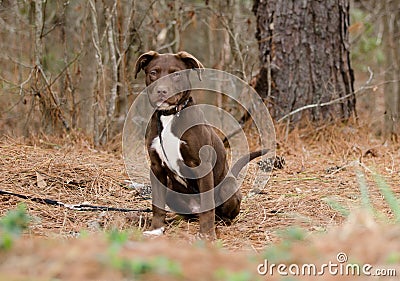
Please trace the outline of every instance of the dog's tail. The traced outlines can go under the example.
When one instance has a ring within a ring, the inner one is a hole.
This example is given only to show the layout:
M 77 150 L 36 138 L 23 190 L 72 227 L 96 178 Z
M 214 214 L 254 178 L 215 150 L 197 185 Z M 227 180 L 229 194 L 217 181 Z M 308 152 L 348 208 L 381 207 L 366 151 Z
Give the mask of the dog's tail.
M 270 151 L 269 149 L 260 149 L 262 150 L 255 151 L 243 156 L 237 160 L 235 164 L 232 167 L 231 172 L 234 177 L 237 178 L 242 168 L 251 161 L 255 158 L 259 157 L 264 155 Z

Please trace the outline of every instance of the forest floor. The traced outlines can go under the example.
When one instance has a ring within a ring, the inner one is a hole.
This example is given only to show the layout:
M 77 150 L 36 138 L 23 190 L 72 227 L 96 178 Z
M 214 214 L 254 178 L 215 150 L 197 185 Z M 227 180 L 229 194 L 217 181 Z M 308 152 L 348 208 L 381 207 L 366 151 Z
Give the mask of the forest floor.
M 395 268 L 400 275 L 400 225 L 395 223 L 396 213 L 382 194 L 383 179 L 396 195 L 400 195 L 400 145 L 384 142 L 370 131 L 369 124 L 328 124 L 316 129 L 295 129 L 286 136 L 284 127 L 277 129 L 277 155 L 285 158 L 284 168 L 273 170 L 268 183 L 258 194 L 252 194 L 246 180 L 241 188 L 245 196 L 239 217 L 229 226 L 218 224 L 217 229 L 218 240 L 211 245 L 197 240 L 198 224 L 196 220 L 179 219 L 170 213 L 164 237 L 144 238 L 141 233 L 149 227 L 152 213 L 107 211 L 78 211 L 59 206 L 38 203 L 7 195 L 0 195 L 0 217 L 17 207 L 20 202 L 24 202 L 31 220 L 29 226 L 9 250 L 0 250 L 0 280 L 140 280 L 165 280 L 282 280 L 278 273 L 264 275 L 257 274 L 257 266 L 266 259 L 270 262 L 301 265 L 307 263 L 321 264 L 330 262 L 337 263 L 338 253 L 346 254 L 349 262 L 360 264 L 370 263 L 375 268 Z M 82 138 L 67 137 L 63 139 L 46 138 L 25 140 L 3 137 L 0 142 L 0 190 L 55 200 L 68 204 L 88 204 L 121 208 L 147 209 L 151 207 L 150 201 L 142 198 L 135 189 L 129 188 L 128 179 L 118 143 L 103 150 L 96 150 Z M 324 280 L 366 280 L 365 276 L 358 277 L 324 273 Z M 310 276 L 299 275 L 287 280 L 313 280 Z M 398 280 L 393 277 L 374 277 L 370 280 Z M 250 163 L 249 176 L 257 167 L 257 163 Z M 360 207 L 367 199 L 370 212 Z M 369 196 L 362 196 L 362 191 L 367 191 Z

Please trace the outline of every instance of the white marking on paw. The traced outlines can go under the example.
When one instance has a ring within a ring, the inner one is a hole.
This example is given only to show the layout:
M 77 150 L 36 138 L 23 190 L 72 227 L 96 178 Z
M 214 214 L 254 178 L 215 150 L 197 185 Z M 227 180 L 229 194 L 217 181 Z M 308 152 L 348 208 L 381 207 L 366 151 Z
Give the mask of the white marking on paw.
M 190 200 L 189 204 L 189 208 L 193 214 L 197 214 L 200 213 L 200 204 L 195 200 L 191 199 L 193 200 Z
M 165 228 L 163 227 L 160 228 L 148 231 L 144 231 L 143 234 L 145 236 L 160 236 L 164 234 L 164 232 Z

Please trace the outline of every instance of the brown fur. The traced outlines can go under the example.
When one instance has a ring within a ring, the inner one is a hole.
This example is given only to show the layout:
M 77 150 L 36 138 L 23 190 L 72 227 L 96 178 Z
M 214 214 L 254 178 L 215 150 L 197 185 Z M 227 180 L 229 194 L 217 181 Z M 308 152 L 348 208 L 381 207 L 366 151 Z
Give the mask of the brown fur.
M 149 125 L 146 136 L 146 143 L 151 163 L 151 179 L 153 196 L 153 210 L 152 229 L 162 228 L 165 224 L 166 211 L 159 207 L 166 204 L 172 209 L 178 212 L 190 212 L 191 203 L 175 197 L 169 190 L 181 193 L 200 193 L 198 202 L 203 209 L 208 211 L 199 213 L 200 229 L 200 235 L 213 239 L 216 237 L 214 224 L 216 215 L 225 220 L 230 221 L 239 214 L 242 195 L 236 184 L 236 177 L 241 168 L 254 158 L 266 154 L 264 150 L 245 156 L 234 165 L 235 175 L 229 169 L 226 157 L 226 153 L 223 143 L 211 127 L 206 124 L 202 111 L 192 106 L 189 111 L 181 110 L 195 104 L 190 95 L 190 90 L 183 90 L 172 97 L 170 92 L 177 92 L 177 87 L 185 88 L 190 83 L 188 77 L 179 77 L 179 82 L 166 80 L 152 85 L 158 79 L 181 70 L 190 69 L 197 69 L 200 80 L 203 66 L 195 57 L 186 52 L 180 52 L 176 54 L 161 54 L 151 51 L 140 56 L 136 62 L 135 77 L 143 69 L 146 75 L 146 85 L 150 87 L 148 92 L 150 103 L 156 108 Z M 179 146 L 183 161 L 178 168 L 183 172 L 186 167 L 193 168 L 203 165 L 210 167 L 211 172 L 196 179 L 185 179 L 188 186 L 183 185 L 176 177 L 176 173 L 165 165 L 157 152 L 152 146 L 154 139 L 160 135 L 160 114 L 175 114 L 179 112 L 178 117 L 173 119 L 171 130 L 183 143 Z M 221 205 L 215 208 L 215 202 L 218 196 L 225 199 L 227 191 L 233 195 Z M 215 154 L 205 149 L 201 151 L 201 148 L 206 145 L 210 146 L 214 149 Z M 212 190 L 220 183 L 222 188 L 215 192 L 204 193 Z M 186 129 L 186 124 L 193 124 L 194 121 L 200 124 Z M 168 186 L 168 190 L 161 186 Z

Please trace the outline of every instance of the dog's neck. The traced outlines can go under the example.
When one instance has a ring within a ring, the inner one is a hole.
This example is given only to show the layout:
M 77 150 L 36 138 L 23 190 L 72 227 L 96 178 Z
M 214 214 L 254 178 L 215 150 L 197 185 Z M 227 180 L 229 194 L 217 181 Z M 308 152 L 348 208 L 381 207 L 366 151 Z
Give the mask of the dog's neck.
M 161 146 L 164 150 L 163 145 L 163 143 L 161 135 L 162 129 L 163 131 L 163 126 L 161 121 L 161 117 L 164 116 L 169 116 L 173 115 L 177 117 L 179 117 L 182 110 L 193 104 L 193 98 L 190 96 L 178 103 L 176 106 L 171 109 L 165 110 L 156 110 L 157 122 L 157 127 L 158 135 L 160 139 Z
M 177 115 L 175 116 L 179 117 L 180 112 L 187 107 L 194 101 L 190 95 L 188 98 L 183 101 L 180 102 L 175 106 L 171 109 L 165 110 L 157 110 L 158 117 L 160 118 L 160 116 Z

